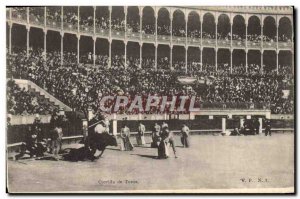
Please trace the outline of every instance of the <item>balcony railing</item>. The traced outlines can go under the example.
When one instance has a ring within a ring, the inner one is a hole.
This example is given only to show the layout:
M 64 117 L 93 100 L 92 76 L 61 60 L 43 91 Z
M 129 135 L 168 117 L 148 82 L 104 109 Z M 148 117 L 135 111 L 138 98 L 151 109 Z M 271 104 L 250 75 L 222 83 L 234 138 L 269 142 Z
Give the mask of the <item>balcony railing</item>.
M 200 105 L 200 109 L 250 109 L 248 110 L 254 109 L 258 109 L 265 110 L 269 108 L 267 104 L 261 103 L 242 102 L 202 102 Z
M 261 46 L 261 41 L 247 41 L 247 46 L 249 47 L 256 48 L 260 48 Z
M 223 47 L 230 47 L 231 46 L 231 42 L 232 41 L 228 40 L 219 39 L 217 42 L 218 46 Z
M 157 35 L 157 39 L 159 42 L 168 43 L 170 42 L 170 35 Z
M 138 32 L 127 32 L 126 34 L 128 39 L 137 40 L 141 39 L 140 38 L 140 33 Z
M 96 35 L 104 37 L 109 37 L 109 31 L 110 33 L 109 29 L 104 29 L 98 26 L 96 26 Z
M 84 25 L 80 25 L 80 31 L 84 33 L 93 34 L 94 32 L 94 27 L 92 26 Z
M 202 41 L 202 45 L 206 46 L 210 46 L 214 47 L 216 43 L 216 39 L 211 39 L 203 38 Z
M 235 47 L 239 47 L 237 48 L 241 47 L 245 47 L 245 40 L 232 40 L 232 46 Z
M 186 37 L 184 37 L 172 36 L 173 44 L 185 44 L 186 40 Z
M 153 34 L 149 34 L 143 33 L 142 35 L 142 39 L 145 41 L 154 42 L 155 40 L 155 35 Z
M 277 44 L 277 42 L 271 41 L 264 41 L 263 43 L 263 47 L 266 48 L 276 48 Z
M 187 43 L 190 45 L 201 45 L 201 38 L 192 38 L 188 37 L 187 39 Z
M 111 32 L 112 37 L 119 38 L 120 39 L 124 39 L 125 37 L 125 32 L 123 31 L 116 30 L 112 29 Z
M 278 42 L 278 47 L 281 48 L 292 48 L 293 46 L 293 42 L 289 41 L 285 42 Z

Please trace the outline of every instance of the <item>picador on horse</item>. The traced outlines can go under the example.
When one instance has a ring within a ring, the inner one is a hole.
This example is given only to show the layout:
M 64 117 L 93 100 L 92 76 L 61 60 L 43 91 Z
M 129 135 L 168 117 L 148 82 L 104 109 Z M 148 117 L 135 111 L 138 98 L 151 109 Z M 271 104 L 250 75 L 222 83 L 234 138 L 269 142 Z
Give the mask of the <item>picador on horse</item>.
M 107 146 L 117 146 L 117 142 L 116 137 L 113 136 L 109 134 L 109 121 L 104 116 L 99 113 L 98 113 L 89 121 L 88 130 L 88 134 L 83 141 L 84 145 L 85 146 L 78 149 L 73 149 L 66 155 L 65 155 L 64 159 L 72 161 L 75 161 L 88 159 L 94 161 L 92 160 L 98 159 L 101 157 L 105 150 Z

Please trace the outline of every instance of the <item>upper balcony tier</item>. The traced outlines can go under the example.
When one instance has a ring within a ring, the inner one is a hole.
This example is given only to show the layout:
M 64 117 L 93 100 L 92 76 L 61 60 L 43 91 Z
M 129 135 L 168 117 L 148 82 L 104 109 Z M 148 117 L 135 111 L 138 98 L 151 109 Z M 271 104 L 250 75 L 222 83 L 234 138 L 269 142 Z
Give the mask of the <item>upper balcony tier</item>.
M 81 16 L 80 9 L 87 9 L 74 6 L 72 20 L 66 20 L 65 14 L 70 7 L 55 7 L 54 12 L 51 17 L 47 11 L 51 9 L 47 7 L 25 8 L 21 9 L 7 8 L 7 22 L 22 24 L 28 28 L 35 27 L 47 30 L 58 31 L 62 33 L 68 33 L 87 36 L 119 40 L 147 43 L 171 45 L 220 48 L 239 48 L 273 50 L 280 49 L 293 50 L 294 46 L 293 41 L 293 7 L 275 7 L 269 6 L 265 7 L 253 6 L 236 6 L 230 7 L 226 6 L 216 7 L 207 6 L 203 7 L 155 7 L 153 30 L 151 34 L 143 29 L 139 24 L 144 22 L 139 16 L 144 17 L 145 8 L 150 9 L 154 7 L 136 7 L 138 19 L 136 23 L 139 23 L 135 29 L 129 26 L 128 22 L 130 13 L 129 7 L 124 8 L 126 27 L 114 26 L 106 19 L 106 26 L 98 20 L 101 17 L 97 15 L 98 7 L 90 7 L 92 12 L 88 22 L 87 16 Z M 164 15 L 159 11 L 166 8 L 165 12 L 170 16 L 170 21 L 166 20 L 167 33 L 160 34 L 157 27 L 162 25 L 160 17 Z M 181 31 L 189 33 L 195 31 L 197 34 L 193 36 L 181 36 L 186 34 L 178 34 L 169 35 L 177 29 Z M 114 15 L 114 7 L 107 7 L 108 11 L 108 19 Z M 227 16 L 229 11 L 236 16 Z M 183 23 L 175 21 L 183 19 Z M 284 40 L 280 37 L 283 35 L 286 37 Z M 41 9 L 38 12 L 33 9 Z M 84 17 L 86 22 L 82 23 Z M 184 12 L 180 14 L 182 8 Z M 193 17 L 189 15 L 193 12 Z M 273 12 L 274 16 L 269 16 Z M 197 18 L 197 13 L 201 15 Z M 255 38 L 251 37 L 255 33 Z M 185 17 L 180 18 L 181 14 Z M 197 12 L 194 12 L 195 8 Z

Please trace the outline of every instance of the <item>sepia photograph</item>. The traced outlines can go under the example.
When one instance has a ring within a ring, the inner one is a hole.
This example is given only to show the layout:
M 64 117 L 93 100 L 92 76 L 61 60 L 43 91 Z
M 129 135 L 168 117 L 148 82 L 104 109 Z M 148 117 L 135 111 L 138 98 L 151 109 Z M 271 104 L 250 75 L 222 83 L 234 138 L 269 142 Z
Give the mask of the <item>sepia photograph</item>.
M 12 6 L 6 5 L 6 87 L 5 96 L 6 104 L 5 161 L 6 189 L 8 194 L 39 194 L 43 193 L 58 194 L 67 193 L 100 194 L 232 194 L 240 193 L 263 194 L 295 194 L 296 183 L 295 96 L 295 11 L 293 6 L 217 6 L 105 5 Z

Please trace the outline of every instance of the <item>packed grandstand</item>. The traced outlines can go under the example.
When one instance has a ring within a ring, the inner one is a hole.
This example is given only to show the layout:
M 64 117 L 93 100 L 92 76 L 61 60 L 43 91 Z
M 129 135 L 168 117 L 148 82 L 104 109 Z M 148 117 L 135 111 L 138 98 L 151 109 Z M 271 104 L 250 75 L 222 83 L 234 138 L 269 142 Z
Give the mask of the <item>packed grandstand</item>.
M 277 23 L 273 17 L 266 17 L 262 29 L 260 19 L 254 15 L 250 17 L 246 27 L 244 18 L 237 14 L 232 20 L 225 14 L 221 14 L 216 22 L 214 16 L 210 13 L 203 15 L 203 24 L 196 12 L 192 12 L 186 17 L 189 22 L 185 23 L 185 15 L 174 8 L 173 17 L 169 19 L 169 9 L 162 8 L 156 13 L 159 17 L 155 18 L 154 9 L 150 7 L 145 7 L 141 19 L 139 7 L 127 7 L 126 18 L 123 7 L 112 7 L 112 13 L 108 7 L 81 7 L 46 7 L 34 7 L 30 8 L 16 7 L 7 9 L 8 42 L 7 47 L 7 89 L 8 113 L 15 115 L 23 115 L 39 113 L 44 115 L 51 113 L 53 107 L 41 101 L 31 93 L 20 88 L 15 83 L 13 79 L 25 79 L 33 82 L 67 105 L 77 110 L 85 113 L 90 107 L 95 111 L 99 110 L 99 101 L 103 96 L 114 95 L 126 95 L 131 99 L 138 95 L 146 97 L 150 95 L 163 96 L 185 95 L 196 96 L 196 103 L 200 108 L 271 109 L 272 114 L 292 114 L 294 110 L 294 90 L 293 49 L 289 46 L 293 43 L 292 22 L 286 17 L 282 17 Z M 183 84 L 178 78 L 195 78 L 194 84 Z M 98 32 L 100 36 L 93 41 L 92 37 L 85 36 L 84 31 L 92 34 Z M 153 107 L 147 114 L 160 113 L 158 108 Z M 125 107 L 117 112 L 127 115 Z M 255 43 L 258 48 L 243 49 L 246 45 L 255 47 Z M 78 34 L 82 33 L 78 40 L 72 30 Z M 166 39 L 176 44 L 164 44 Z M 112 38 L 113 30 L 117 39 Z M 155 46 L 150 38 L 154 38 Z M 119 39 L 123 34 L 125 39 Z M 24 24 L 30 25 L 28 29 Z

